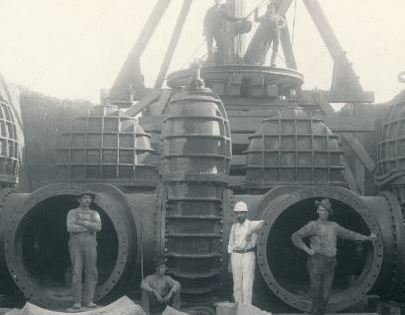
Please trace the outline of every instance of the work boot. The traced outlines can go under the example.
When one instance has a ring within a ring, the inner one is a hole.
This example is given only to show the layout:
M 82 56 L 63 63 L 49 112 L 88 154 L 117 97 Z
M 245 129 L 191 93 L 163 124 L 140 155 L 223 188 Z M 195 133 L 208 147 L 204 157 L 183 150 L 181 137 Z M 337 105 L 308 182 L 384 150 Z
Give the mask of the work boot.
M 81 312 L 82 308 L 82 307 L 81 303 L 74 303 L 73 306 L 68 308 L 67 311 L 69 313 L 74 313 Z
M 82 306 L 81 303 L 74 303 L 73 305 L 73 309 L 78 309 L 76 310 L 81 309 Z

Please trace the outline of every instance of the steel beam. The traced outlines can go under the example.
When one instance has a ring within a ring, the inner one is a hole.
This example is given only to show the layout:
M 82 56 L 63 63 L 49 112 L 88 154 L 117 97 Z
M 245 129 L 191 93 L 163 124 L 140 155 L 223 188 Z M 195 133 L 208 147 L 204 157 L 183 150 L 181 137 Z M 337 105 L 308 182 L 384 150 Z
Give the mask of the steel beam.
M 327 47 L 328 51 L 334 62 L 333 76 L 332 79 L 331 95 L 330 102 L 360 102 L 364 98 L 368 98 L 368 95 L 366 96 L 360 83 L 336 36 L 323 11 L 318 1 L 316 0 L 303 0 L 304 3 L 323 41 Z
M 292 44 L 289 31 L 288 26 L 282 29 L 281 30 L 281 37 L 280 39 L 282 46 L 285 58 L 286 66 L 289 68 L 297 70 L 297 66 L 292 46 Z
M 303 4 L 304 3 L 318 31 L 327 47 L 328 50 L 333 60 L 336 60 L 342 57 L 345 58 L 343 50 L 335 34 L 324 13 L 318 1 L 316 0 L 303 0 Z
M 284 54 L 285 58 L 286 66 L 289 68 L 293 69 L 297 69 L 296 61 L 295 58 L 293 50 L 289 31 L 288 26 L 282 29 L 281 30 L 281 37 L 280 39 Z M 279 5 L 278 14 L 279 14 L 285 17 L 286 12 L 287 12 L 290 7 L 293 0 L 281 0 L 277 1 L 278 7 Z
M 135 89 L 143 87 L 143 79 L 140 62 L 140 59 L 155 31 L 163 15 L 167 9 L 171 1 L 172 0 L 158 0 L 153 10 L 139 35 L 120 72 L 111 89 L 110 95 L 114 98 L 115 97 L 127 98 L 127 91 L 132 85 Z
M 140 112 L 152 103 L 160 98 L 161 94 L 161 91 L 157 90 L 153 90 L 138 102 L 133 105 L 124 112 L 124 115 L 133 117 L 140 113 Z
M 179 16 L 177 21 L 167 50 L 163 61 L 161 66 L 160 71 L 156 80 L 154 88 L 161 88 L 163 84 L 167 74 L 172 58 L 176 48 L 184 26 L 187 17 L 193 0 L 184 0 Z
M 363 165 L 371 173 L 373 172 L 376 166 L 374 161 L 368 153 L 360 142 L 351 134 L 342 134 L 342 138 L 349 146 Z

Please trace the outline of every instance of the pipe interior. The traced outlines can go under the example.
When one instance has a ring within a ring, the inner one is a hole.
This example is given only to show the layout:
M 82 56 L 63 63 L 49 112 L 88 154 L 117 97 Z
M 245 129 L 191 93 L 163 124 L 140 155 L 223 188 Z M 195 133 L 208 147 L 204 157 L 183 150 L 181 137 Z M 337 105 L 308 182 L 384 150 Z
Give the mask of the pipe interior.
M 309 283 L 309 276 L 306 267 L 307 254 L 293 245 L 291 239 L 292 234 L 308 222 L 318 218 L 314 204 L 315 199 L 308 199 L 297 203 L 287 209 L 276 219 L 268 236 L 267 243 L 267 260 L 272 273 L 279 284 L 286 290 L 291 293 L 301 297 L 310 299 Z M 372 246 L 367 242 L 356 242 L 338 239 L 337 248 L 337 263 L 331 295 L 331 302 L 335 299 L 339 299 L 346 290 L 360 284 L 372 262 L 373 252 Z M 343 227 L 362 234 L 369 235 L 370 233 L 366 223 L 357 212 L 344 203 L 337 200 L 331 200 L 334 211 L 334 215 L 331 219 Z
M 16 238 L 16 250 L 21 256 L 24 267 L 30 276 L 30 280 L 34 282 L 40 287 L 49 290 L 64 289 L 71 286 L 71 264 L 68 247 L 69 234 L 66 229 L 66 217 L 69 209 L 78 207 L 77 199 L 73 196 L 57 196 L 49 198 L 41 202 L 31 209 L 21 222 L 18 228 Z M 106 281 L 110 275 L 116 263 L 118 251 L 118 245 L 117 232 L 114 227 L 112 222 L 103 209 L 94 204 L 90 207 L 98 211 L 100 215 L 102 223 L 102 230 L 97 235 L 98 247 L 97 245 L 98 255 L 97 264 L 99 275 L 99 285 Z

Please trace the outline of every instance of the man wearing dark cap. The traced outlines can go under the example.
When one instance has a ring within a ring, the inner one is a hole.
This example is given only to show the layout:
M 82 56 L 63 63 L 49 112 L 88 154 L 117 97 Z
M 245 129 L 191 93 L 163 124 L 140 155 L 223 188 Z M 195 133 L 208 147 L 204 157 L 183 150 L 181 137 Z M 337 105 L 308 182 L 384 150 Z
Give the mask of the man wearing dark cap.
M 328 220 L 333 214 L 333 210 L 329 199 L 325 198 L 314 202 L 317 209 L 318 219 L 315 221 L 311 221 L 291 235 L 292 241 L 295 246 L 305 251 L 309 256 L 307 262 L 307 267 L 310 277 L 310 283 L 312 294 L 312 299 L 311 314 L 318 315 L 324 314 L 328 301 L 333 280 L 336 263 L 336 245 L 338 237 L 343 239 L 357 241 L 373 241 L 377 238 L 375 234 L 367 236 L 345 229 L 335 222 Z M 308 248 L 303 239 L 310 238 L 310 245 Z
M 91 308 L 96 306 L 93 299 L 98 279 L 97 264 L 97 246 L 96 233 L 101 230 L 101 220 L 98 212 L 89 208 L 95 198 L 95 194 L 90 191 L 85 191 L 78 195 L 79 207 L 68 211 L 67 218 L 67 230 L 71 236 L 68 243 L 72 266 L 72 281 L 73 297 L 74 301 L 73 308 L 79 310 L 83 305 Z M 84 272 L 84 281 L 82 284 L 82 276 Z
M 149 275 L 144 278 L 141 284 L 142 296 L 142 307 L 147 314 L 160 314 L 163 312 L 167 305 L 172 305 L 175 309 L 180 309 L 181 304 L 180 297 L 181 284 L 166 274 L 167 268 L 163 260 L 158 260 L 155 264 L 155 273 Z

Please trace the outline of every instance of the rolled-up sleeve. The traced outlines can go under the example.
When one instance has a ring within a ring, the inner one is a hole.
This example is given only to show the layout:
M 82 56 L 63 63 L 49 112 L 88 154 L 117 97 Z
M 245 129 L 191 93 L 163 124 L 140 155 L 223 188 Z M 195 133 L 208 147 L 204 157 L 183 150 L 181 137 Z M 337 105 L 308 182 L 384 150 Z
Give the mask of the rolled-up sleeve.
M 335 223 L 337 234 L 338 237 L 343 239 L 357 241 L 363 241 L 367 240 L 367 236 L 354 232 L 344 228 L 338 224 L 336 223 Z
M 301 249 L 303 249 L 305 247 L 304 238 L 309 237 L 314 234 L 314 230 L 315 226 L 314 225 L 314 221 L 312 221 L 308 223 L 300 229 L 294 233 L 292 234 L 291 239 L 293 244 L 297 247 Z
M 235 246 L 235 225 L 232 225 L 230 234 L 229 238 L 228 247 L 228 252 L 230 255 L 233 251 Z
M 265 223 L 265 221 L 264 220 L 261 220 L 257 221 L 250 221 L 249 232 L 250 234 L 255 233 L 256 233 L 262 229 Z

